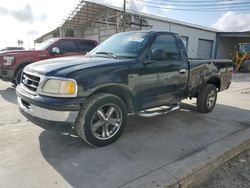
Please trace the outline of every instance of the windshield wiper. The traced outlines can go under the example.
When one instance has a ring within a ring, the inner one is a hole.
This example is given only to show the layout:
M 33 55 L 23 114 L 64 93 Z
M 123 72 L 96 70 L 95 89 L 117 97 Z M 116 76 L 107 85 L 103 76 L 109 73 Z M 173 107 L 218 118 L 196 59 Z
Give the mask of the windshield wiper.
M 100 54 L 109 55 L 107 56 L 111 57 L 115 59 L 117 59 L 119 58 L 112 53 L 110 52 L 106 52 L 102 51 L 104 52 L 96 52 L 96 54 Z

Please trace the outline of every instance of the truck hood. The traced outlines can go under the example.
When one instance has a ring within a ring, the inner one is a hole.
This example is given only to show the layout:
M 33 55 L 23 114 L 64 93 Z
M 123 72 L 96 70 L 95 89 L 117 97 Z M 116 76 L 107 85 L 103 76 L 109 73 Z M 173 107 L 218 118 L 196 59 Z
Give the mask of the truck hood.
M 115 59 L 100 57 L 96 57 L 76 56 L 68 56 L 70 57 L 66 57 L 51 59 L 36 62 L 29 65 L 24 69 L 27 71 L 33 73 L 37 73 L 42 75 L 51 76 L 66 76 L 76 71 L 77 71 L 93 67 L 102 66 L 113 64 L 117 64 L 121 62 L 127 62 L 132 60 L 123 60 Z
M 17 50 L 15 51 L 4 51 L 0 52 L 1 57 L 2 56 L 7 55 L 13 55 L 13 56 L 21 54 L 32 54 L 42 52 L 38 50 Z

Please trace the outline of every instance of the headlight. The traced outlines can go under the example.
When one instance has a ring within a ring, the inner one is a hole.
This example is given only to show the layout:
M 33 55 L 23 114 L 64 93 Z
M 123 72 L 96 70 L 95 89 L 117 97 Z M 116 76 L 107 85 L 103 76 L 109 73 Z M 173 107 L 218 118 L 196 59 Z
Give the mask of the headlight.
M 50 96 L 61 97 L 75 97 L 77 94 L 77 85 L 75 80 L 64 80 L 54 79 L 50 79 L 46 81 L 42 88 L 42 94 Z
M 13 56 L 4 56 L 3 58 L 4 62 L 3 65 L 8 66 L 13 65 L 11 64 L 15 61 L 15 57 Z

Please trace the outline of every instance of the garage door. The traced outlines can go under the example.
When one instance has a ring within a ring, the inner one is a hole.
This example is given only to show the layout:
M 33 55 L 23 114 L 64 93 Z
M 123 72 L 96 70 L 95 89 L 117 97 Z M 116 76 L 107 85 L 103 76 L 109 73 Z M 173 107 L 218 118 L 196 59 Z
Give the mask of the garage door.
M 199 39 L 198 44 L 198 53 L 197 57 L 203 59 L 208 59 L 212 58 L 213 45 L 213 41 L 209 40 Z

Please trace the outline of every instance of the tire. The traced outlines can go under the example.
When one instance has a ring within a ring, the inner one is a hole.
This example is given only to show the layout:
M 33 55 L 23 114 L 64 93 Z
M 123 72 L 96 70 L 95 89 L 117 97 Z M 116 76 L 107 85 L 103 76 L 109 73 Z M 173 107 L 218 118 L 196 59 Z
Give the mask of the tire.
M 250 72 L 250 60 L 245 60 L 242 66 L 242 71 L 243 73 L 247 73 Z
M 205 84 L 202 89 L 198 95 L 197 100 L 197 110 L 202 113 L 208 113 L 212 111 L 216 103 L 217 97 L 217 89 L 215 85 L 211 84 Z
M 15 75 L 14 82 L 14 83 L 16 86 L 21 83 L 21 79 L 22 73 L 24 68 L 20 68 Z
M 111 144 L 119 138 L 123 132 L 126 125 L 127 119 L 127 108 L 124 102 L 118 97 L 114 95 L 106 93 L 102 93 L 91 96 L 87 101 L 81 108 L 75 123 L 75 127 L 78 134 L 84 141 L 91 145 L 98 146 L 105 146 Z

